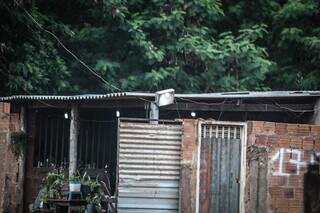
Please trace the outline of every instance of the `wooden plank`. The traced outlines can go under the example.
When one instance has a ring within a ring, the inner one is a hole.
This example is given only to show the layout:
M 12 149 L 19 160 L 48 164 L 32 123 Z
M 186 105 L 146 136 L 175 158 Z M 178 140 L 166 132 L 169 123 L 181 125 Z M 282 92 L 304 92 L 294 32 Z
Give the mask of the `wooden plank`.
M 199 207 L 200 209 L 200 213 L 209 213 L 210 211 L 210 202 L 211 192 L 210 188 L 211 178 L 211 165 L 212 161 L 211 158 L 212 154 L 211 149 L 212 143 L 210 138 L 204 138 L 201 143 L 200 174 L 200 203 Z
M 239 210 L 239 189 L 240 183 L 239 185 L 240 177 L 240 159 L 241 147 L 241 143 L 240 139 L 234 139 L 230 140 L 230 151 L 232 158 L 229 159 L 231 159 L 230 170 L 230 212 L 238 212 Z
M 228 178 L 228 172 L 226 163 L 229 156 L 227 156 L 227 149 L 226 140 L 220 139 L 218 139 L 220 144 L 221 144 L 220 159 L 221 159 L 220 164 L 220 172 L 219 177 L 220 175 L 220 179 L 219 186 L 220 184 L 219 191 L 219 212 L 220 212 L 224 211 L 229 213 L 227 203 L 228 205 Z M 222 135 L 224 134 L 222 131 Z

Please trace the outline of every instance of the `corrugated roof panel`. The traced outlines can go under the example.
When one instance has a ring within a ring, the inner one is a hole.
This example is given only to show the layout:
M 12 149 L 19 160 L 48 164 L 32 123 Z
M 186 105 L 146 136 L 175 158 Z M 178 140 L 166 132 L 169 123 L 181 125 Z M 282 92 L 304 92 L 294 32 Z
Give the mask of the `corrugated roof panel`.
M 217 99 L 240 98 L 283 98 L 306 97 L 320 97 L 320 91 L 277 91 L 255 92 L 249 92 L 245 91 L 243 92 L 233 92 L 211 93 L 189 94 L 175 94 L 175 97 L 179 98 L 202 99 Z M 123 97 L 140 98 L 154 98 L 156 93 L 132 92 L 119 92 L 121 93 L 97 94 L 89 94 L 68 96 L 46 95 L 16 95 L 4 97 L 0 97 L 0 101 L 21 101 L 44 100 L 55 100 L 66 101 L 89 100 L 103 100 Z

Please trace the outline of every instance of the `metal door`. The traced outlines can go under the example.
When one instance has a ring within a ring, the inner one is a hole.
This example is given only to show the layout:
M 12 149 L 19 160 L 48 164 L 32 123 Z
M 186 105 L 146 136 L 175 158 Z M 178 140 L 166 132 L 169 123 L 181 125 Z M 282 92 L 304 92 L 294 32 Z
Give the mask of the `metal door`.
M 205 124 L 201 126 L 201 141 L 200 164 L 200 195 L 199 199 L 200 203 L 199 207 L 201 213 L 235 213 L 239 212 L 240 171 L 241 153 L 241 128 L 238 126 L 234 126 Z
M 181 134 L 181 123 L 152 124 L 134 121 L 120 120 L 119 125 L 118 158 L 118 183 L 117 208 L 119 213 L 160 213 L 164 212 L 171 213 L 177 213 L 179 205 L 179 190 L 180 168 Z

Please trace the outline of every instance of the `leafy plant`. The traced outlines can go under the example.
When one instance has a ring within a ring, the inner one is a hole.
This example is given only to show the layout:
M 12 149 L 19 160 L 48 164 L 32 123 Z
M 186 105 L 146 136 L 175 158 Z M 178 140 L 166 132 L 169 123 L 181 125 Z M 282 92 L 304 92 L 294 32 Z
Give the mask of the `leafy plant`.
M 99 182 L 98 177 L 94 179 L 90 178 L 90 176 L 87 176 L 85 175 L 82 180 L 82 184 L 83 186 L 88 188 L 88 190 L 85 196 L 85 200 L 86 200 L 88 204 L 93 204 L 97 209 L 101 209 L 102 193 L 101 185 Z
M 67 179 L 63 171 L 55 170 L 56 171 L 49 172 L 45 180 L 45 184 L 44 187 L 45 191 L 43 199 L 43 202 L 47 203 L 48 199 L 61 199 L 64 197 L 63 190 L 64 192 L 64 187 L 67 183 Z
M 21 131 L 17 132 L 15 132 L 11 133 L 11 149 L 14 154 L 16 157 L 17 158 L 23 154 L 25 153 L 27 142 L 27 134 L 25 132 Z

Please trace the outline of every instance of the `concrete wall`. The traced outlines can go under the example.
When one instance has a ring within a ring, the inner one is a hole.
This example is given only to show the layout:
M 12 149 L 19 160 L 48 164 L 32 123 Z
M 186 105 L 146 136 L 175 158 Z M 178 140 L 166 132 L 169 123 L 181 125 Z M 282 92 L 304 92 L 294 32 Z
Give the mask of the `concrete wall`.
M 18 166 L 16 157 L 13 154 L 10 147 L 10 132 L 14 132 L 19 130 L 19 114 L 14 113 L 10 113 L 10 104 L 0 102 L 0 159 L 1 157 L 0 164 L 0 212 L 16 212 L 16 191 L 18 172 Z

